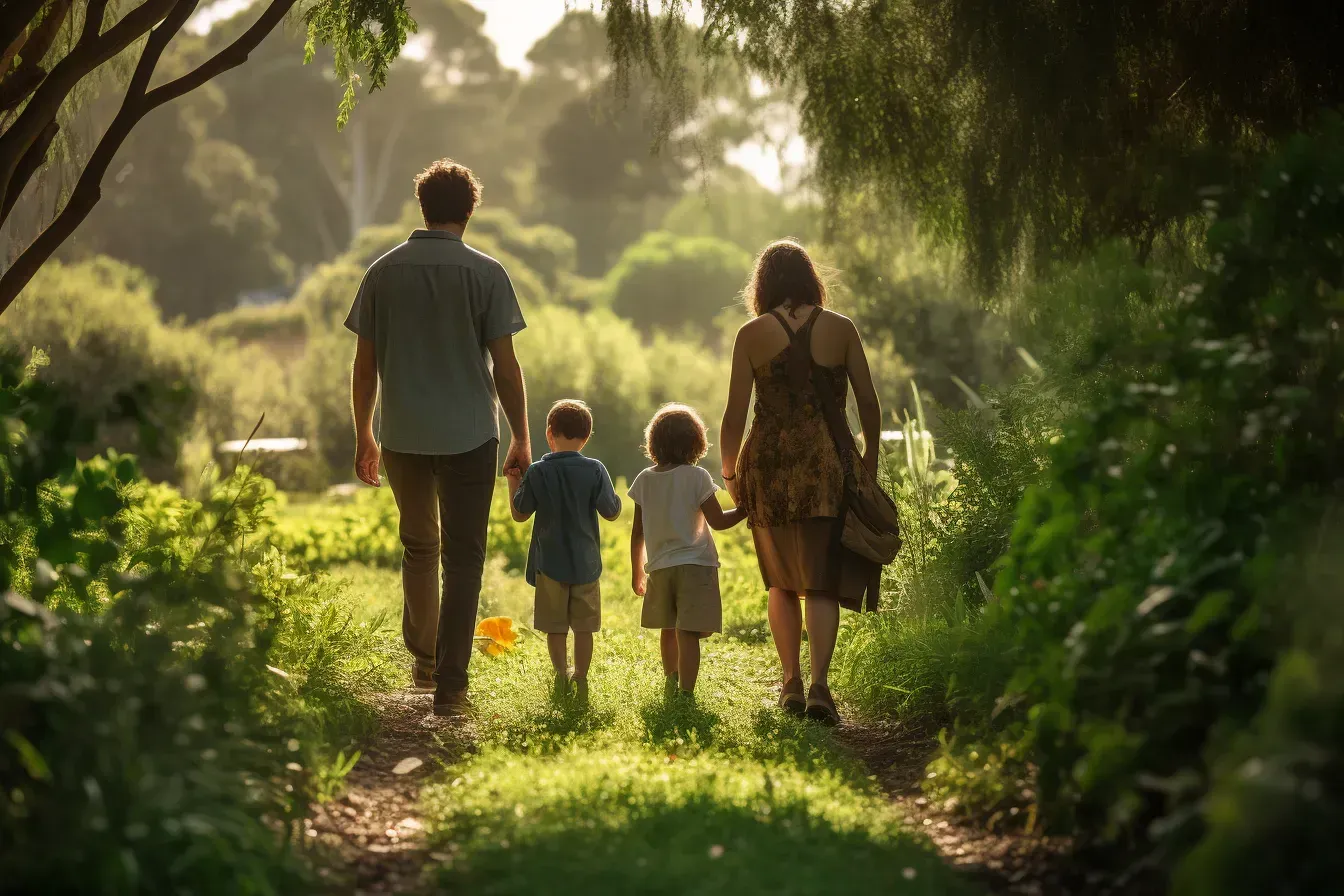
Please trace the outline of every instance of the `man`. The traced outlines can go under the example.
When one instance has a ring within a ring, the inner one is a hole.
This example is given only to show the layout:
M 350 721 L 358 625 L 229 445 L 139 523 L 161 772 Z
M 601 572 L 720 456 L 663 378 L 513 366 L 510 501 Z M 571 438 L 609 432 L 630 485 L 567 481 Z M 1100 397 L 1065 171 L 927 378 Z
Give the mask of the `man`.
M 468 168 L 443 159 L 426 168 L 414 181 L 425 227 L 372 264 L 362 282 L 345 324 L 358 338 L 352 381 L 352 402 L 357 435 L 356 472 L 361 481 L 378 488 L 380 456 L 399 509 L 403 560 L 403 636 L 413 658 L 412 687 L 423 692 L 433 689 L 435 715 L 455 716 L 467 711 L 467 669 L 472 650 L 498 450 L 497 400 L 504 410 L 512 435 L 504 471 L 525 471 L 531 462 L 524 381 L 511 338 L 526 326 L 510 279 L 500 263 L 464 244 L 463 234 L 480 198 L 480 185 Z M 381 448 L 373 426 L 373 409 L 381 381 Z M 442 557 L 442 597 L 437 577 Z

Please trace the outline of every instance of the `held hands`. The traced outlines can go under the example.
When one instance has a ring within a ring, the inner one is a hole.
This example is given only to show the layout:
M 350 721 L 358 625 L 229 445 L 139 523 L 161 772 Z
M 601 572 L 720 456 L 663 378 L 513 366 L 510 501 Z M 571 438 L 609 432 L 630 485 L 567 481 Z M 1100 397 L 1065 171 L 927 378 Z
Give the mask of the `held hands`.
M 530 444 L 525 441 L 520 441 L 516 438 L 511 441 L 504 463 L 504 475 L 511 479 L 516 475 L 519 480 L 523 474 L 530 466 L 532 461 Z
M 380 487 L 381 483 L 379 473 L 381 454 L 380 448 L 372 434 L 358 436 L 355 463 L 355 472 L 360 481 L 375 488 Z

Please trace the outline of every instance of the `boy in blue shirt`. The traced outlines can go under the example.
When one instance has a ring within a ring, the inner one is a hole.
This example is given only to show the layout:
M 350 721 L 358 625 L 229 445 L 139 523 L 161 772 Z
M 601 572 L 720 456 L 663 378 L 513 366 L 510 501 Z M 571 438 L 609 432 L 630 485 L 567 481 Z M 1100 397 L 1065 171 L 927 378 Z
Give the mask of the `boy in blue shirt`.
M 600 581 L 602 563 L 597 514 L 612 522 L 619 517 L 622 503 L 602 462 L 581 455 L 594 427 L 591 412 L 584 402 L 569 399 L 556 402 L 547 415 L 546 439 L 551 451 L 520 476 L 515 470 L 508 474 L 512 515 L 520 523 L 536 515 L 526 571 L 527 582 L 536 588 L 534 628 L 547 634 L 548 648 L 555 671 L 557 695 L 568 693 L 572 682 L 567 673 L 568 631 L 574 631 L 574 686 L 581 701 L 587 697 L 587 675 L 593 651 L 593 634 L 600 629 Z

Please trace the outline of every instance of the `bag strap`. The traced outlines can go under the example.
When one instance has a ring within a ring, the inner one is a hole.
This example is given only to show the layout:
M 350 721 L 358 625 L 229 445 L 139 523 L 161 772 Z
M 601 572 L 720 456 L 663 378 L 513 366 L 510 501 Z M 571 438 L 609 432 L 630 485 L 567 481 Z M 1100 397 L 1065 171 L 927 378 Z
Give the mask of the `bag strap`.
M 836 401 L 831 385 L 823 379 L 826 369 L 814 362 L 811 352 L 811 324 L 822 309 L 818 309 L 800 331 L 807 329 L 805 347 L 807 360 L 810 368 L 812 384 L 822 410 L 823 415 L 840 459 L 847 489 L 855 488 L 853 455 L 858 452 L 853 436 Z

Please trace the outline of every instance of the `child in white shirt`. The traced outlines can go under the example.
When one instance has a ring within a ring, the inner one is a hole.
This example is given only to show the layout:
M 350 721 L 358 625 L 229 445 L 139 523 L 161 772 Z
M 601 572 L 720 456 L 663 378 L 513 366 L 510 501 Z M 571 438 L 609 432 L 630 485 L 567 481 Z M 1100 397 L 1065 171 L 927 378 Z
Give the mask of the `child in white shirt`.
M 722 510 L 715 493 L 717 488 L 709 472 L 696 465 L 708 451 L 706 427 L 695 410 L 685 405 L 668 404 L 655 414 L 645 431 L 645 454 L 656 464 L 638 474 L 627 493 L 636 505 L 631 541 L 633 592 L 644 597 L 641 625 L 661 630 L 661 652 L 668 693 L 692 694 L 698 676 L 701 640 L 722 629 L 722 609 L 718 578 L 718 556 L 710 530 L 728 530 L 746 517 L 741 509 Z

